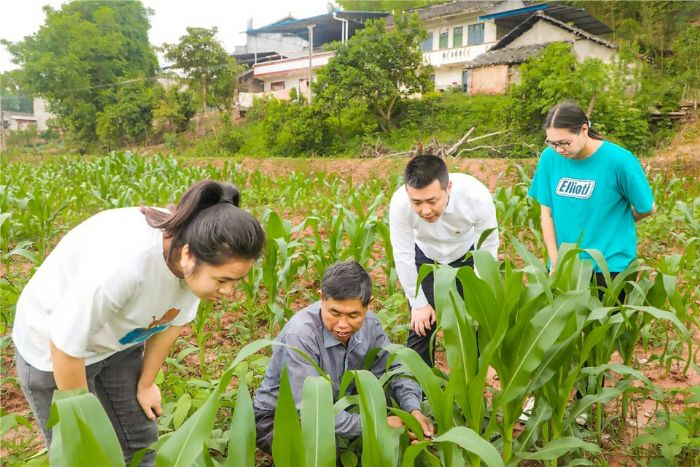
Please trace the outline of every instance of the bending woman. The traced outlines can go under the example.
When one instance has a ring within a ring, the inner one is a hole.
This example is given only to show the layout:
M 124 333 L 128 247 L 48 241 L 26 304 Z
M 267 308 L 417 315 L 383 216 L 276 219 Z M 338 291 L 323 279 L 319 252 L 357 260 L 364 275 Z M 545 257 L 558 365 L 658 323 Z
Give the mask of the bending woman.
M 158 440 L 157 418 L 161 413 L 161 394 L 153 380 L 184 325 L 195 317 L 200 300 L 216 301 L 232 292 L 234 285 L 245 276 L 261 253 L 264 243 L 264 230 L 253 216 L 239 208 L 239 192 L 232 184 L 204 181 L 188 189 L 173 212 L 157 208 L 125 208 L 104 211 L 90 218 L 66 234 L 29 281 L 19 298 L 13 331 L 18 379 L 49 447 L 52 431 L 47 427 L 53 391 L 87 388 L 98 397 L 106 411 L 118 436 L 127 465 L 134 453 Z M 154 465 L 154 455 L 151 451 L 140 465 Z

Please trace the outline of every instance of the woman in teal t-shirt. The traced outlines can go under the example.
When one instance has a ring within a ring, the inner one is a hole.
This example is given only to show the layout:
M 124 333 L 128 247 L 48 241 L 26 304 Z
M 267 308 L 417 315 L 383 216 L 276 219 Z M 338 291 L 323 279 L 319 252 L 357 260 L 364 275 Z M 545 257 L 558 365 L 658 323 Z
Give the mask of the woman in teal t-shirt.
M 652 214 L 655 210 L 654 199 L 639 160 L 629 151 L 604 139 L 593 129 L 584 111 L 577 105 L 571 102 L 563 102 L 552 108 L 547 115 L 545 126 L 548 147 L 542 153 L 528 194 L 537 199 L 541 207 L 541 223 L 545 243 L 553 270 L 556 264 L 558 249 L 562 243 L 580 243 L 580 248 L 600 250 L 612 275 L 623 271 L 636 257 L 637 244 L 635 222 Z M 594 264 L 597 285 L 603 285 L 604 281 L 599 265 Z

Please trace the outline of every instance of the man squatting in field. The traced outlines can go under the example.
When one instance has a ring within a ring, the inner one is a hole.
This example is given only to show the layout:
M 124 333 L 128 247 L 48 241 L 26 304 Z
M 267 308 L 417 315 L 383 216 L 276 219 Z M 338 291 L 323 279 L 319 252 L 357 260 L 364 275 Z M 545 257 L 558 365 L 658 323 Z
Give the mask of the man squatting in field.
M 390 204 L 390 232 L 394 258 L 400 282 L 409 301 L 411 312 L 410 329 L 407 346 L 415 350 L 429 366 L 433 366 L 434 358 L 432 339 L 436 329 L 436 318 L 433 273 L 427 275 L 417 291 L 417 277 L 421 265 L 438 263 L 458 267 L 468 265 L 473 266 L 473 258 L 465 258 L 468 252 L 475 249 L 483 234 L 489 232 L 479 247 L 496 257 L 499 241 L 495 208 L 489 189 L 474 177 L 461 173 L 449 173 L 445 162 L 439 157 L 432 155 L 415 156 L 407 165 L 404 172 L 404 184 L 393 194 Z M 458 291 L 462 294 L 461 284 L 457 282 Z
M 355 261 L 335 263 L 326 270 L 321 285 L 320 300 L 298 312 L 287 322 L 276 341 L 301 349 L 327 373 L 333 384 L 333 398 L 335 402 L 342 395 L 338 393 L 342 375 L 347 371 L 363 369 L 365 359 L 373 348 L 381 348 L 390 342 L 375 314 L 368 310 L 372 287 L 370 275 Z M 274 416 L 278 398 L 282 370 L 285 365 L 297 410 L 301 409 L 303 383 L 307 377 L 319 375 L 317 370 L 297 352 L 286 347 L 276 346 L 262 384 L 255 394 L 253 405 L 256 423 L 257 447 L 270 454 L 272 449 Z M 418 420 L 426 437 L 432 437 L 433 425 L 420 410 L 421 388 L 414 380 L 407 378 L 393 378 L 389 384 L 389 389 L 401 408 L 410 413 Z M 352 438 L 361 436 L 361 422 L 359 414 L 342 411 L 335 416 L 335 431 L 337 436 Z M 384 374 L 389 354 L 382 350 L 377 355 L 369 370 L 379 378 Z M 388 416 L 388 425 L 399 428 L 403 425 L 399 416 Z M 389 369 L 400 366 L 396 361 Z

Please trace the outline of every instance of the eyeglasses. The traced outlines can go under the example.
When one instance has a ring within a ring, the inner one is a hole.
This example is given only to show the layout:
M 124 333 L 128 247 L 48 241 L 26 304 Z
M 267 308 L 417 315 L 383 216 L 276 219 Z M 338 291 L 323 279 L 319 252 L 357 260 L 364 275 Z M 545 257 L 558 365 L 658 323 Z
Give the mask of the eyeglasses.
M 560 148 L 563 150 L 567 150 L 573 142 L 575 138 L 572 138 L 567 141 L 559 141 L 557 142 L 546 139 L 544 143 L 556 150 Z M 581 133 L 582 127 L 574 134 L 578 135 Z
M 571 139 L 571 140 L 559 142 L 549 141 L 551 140 L 545 140 L 545 144 L 546 144 L 556 150 L 559 148 L 565 150 L 569 148 L 573 141 L 573 139 Z

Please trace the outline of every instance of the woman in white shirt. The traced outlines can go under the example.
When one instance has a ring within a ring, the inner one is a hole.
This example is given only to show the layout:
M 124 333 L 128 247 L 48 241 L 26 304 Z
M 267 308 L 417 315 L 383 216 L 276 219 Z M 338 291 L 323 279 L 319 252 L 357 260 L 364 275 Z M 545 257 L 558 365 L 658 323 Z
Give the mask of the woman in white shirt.
M 13 331 L 18 379 L 48 445 L 51 441 L 51 431 L 47 425 L 53 391 L 87 388 L 100 399 L 117 433 L 127 465 L 134 453 L 156 441 L 158 434 L 156 417 L 161 414 L 161 395 L 154 379 L 183 326 L 195 317 L 200 300 L 216 301 L 232 292 L 235 284 L 246 275 L 262 251 L 265 237 L 262 227 L 252 215 L 238 207 L 240 194 L 232 184 L 204 180 L 190 188 L 173 211 L 149 207 L 106 210 L 90 218 L 67 233 L 31 278 L 19 298 Z M 154 465 L 154 453 L 149 453 L 140 465 Z

